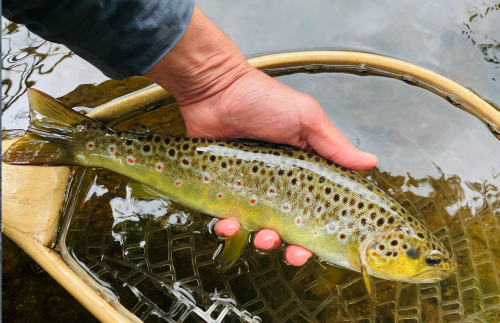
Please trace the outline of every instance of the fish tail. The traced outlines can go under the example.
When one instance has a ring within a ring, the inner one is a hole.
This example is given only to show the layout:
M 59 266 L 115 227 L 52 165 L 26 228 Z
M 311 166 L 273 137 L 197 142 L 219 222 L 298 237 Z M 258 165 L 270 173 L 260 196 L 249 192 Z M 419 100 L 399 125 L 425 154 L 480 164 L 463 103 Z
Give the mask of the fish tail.
M 59 101 L 40 91 L 33 89 L 28 89 L 27 92 L 29 101 L 30 113 L 30 125 L 25 135 L 11 146 L 2 156 L 2 161 L 8 164 L 21 165 L 49 165 L 53 166 L 66 165 L 81 165 L 68 149 L 70 142 L 74 135 L 79 129 L 75 126 L 87 127 L 97 122 L 73 110 Z

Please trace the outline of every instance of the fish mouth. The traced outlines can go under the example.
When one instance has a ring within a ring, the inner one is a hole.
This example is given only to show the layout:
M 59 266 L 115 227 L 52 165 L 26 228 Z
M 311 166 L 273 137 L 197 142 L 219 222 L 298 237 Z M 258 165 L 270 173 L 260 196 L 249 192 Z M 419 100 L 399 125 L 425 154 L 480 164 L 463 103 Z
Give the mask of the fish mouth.
M 411 278 L 418 281 L 418 282 L 425 283 L 432 283 L 440 281 L 449 277 L 454 273 L 454 271 L 447 269 L 443 269 L 433 268 L 417 274 L 413 275 Z

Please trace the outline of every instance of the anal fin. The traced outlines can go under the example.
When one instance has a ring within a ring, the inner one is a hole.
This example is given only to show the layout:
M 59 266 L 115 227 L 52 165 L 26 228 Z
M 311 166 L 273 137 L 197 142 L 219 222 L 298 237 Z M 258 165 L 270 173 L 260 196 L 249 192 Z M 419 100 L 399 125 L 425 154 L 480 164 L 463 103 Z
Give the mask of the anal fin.
M 226 238 L 225 244 L 223 249 L 219 257 L 219 267 L 221 270 L 225 270 L 234 264 L 239 258 L 248 242 L 250 234 L 250 231 L 240 226 L 240 229 L 234 236 Z
M 134 180 L 127 181 L 126 191 L 130 191 L 130 196 L 135 198 L 142 199 L 164 199 L 169 198 L 165 195 L 154 188 L 148 185 Z

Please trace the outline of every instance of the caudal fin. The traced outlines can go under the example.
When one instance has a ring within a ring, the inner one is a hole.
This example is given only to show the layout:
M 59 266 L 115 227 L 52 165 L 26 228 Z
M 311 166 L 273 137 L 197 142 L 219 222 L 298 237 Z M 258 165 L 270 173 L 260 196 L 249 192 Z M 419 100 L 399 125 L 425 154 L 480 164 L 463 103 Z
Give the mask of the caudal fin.
M 76 130 L 75 125 L 89 125 L 97 122 L 71 109 L 59 101 L 40 91 L 33 89 L 27 89 L 30 109 L 30 125 L 25 135 L 11 146 L 2 156 L 2 161 L 9 164 L 26 165 L 76 165 L 79 163 L 68 152 L 66 146 Z

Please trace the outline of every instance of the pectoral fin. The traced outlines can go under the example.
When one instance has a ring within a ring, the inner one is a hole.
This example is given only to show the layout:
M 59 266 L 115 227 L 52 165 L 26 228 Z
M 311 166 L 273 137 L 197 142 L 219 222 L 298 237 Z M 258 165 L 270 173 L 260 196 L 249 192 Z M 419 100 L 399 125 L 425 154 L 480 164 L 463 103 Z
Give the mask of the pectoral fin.
M 348 251 L 348 260 L 349 262 L 355 269 L 360 270 L 361 274 L 362 274 L 364 283 L 369 294 L 371 294 L 372 289 L 371 288 L 371 284 L 370 277 L 369 277 L 367 269 L 363 263 L 362 263 L 358 249 L 354 247 L 350 247 Z
M 222 252 L 219 257 L 219 268 L 222 270 L 226 269 L 233 265 L 236 262 L 243 251 L 249 239 L 250 231 L 240 226 L 240 230 L 233 236 L 226 239 L 224 247 Z

